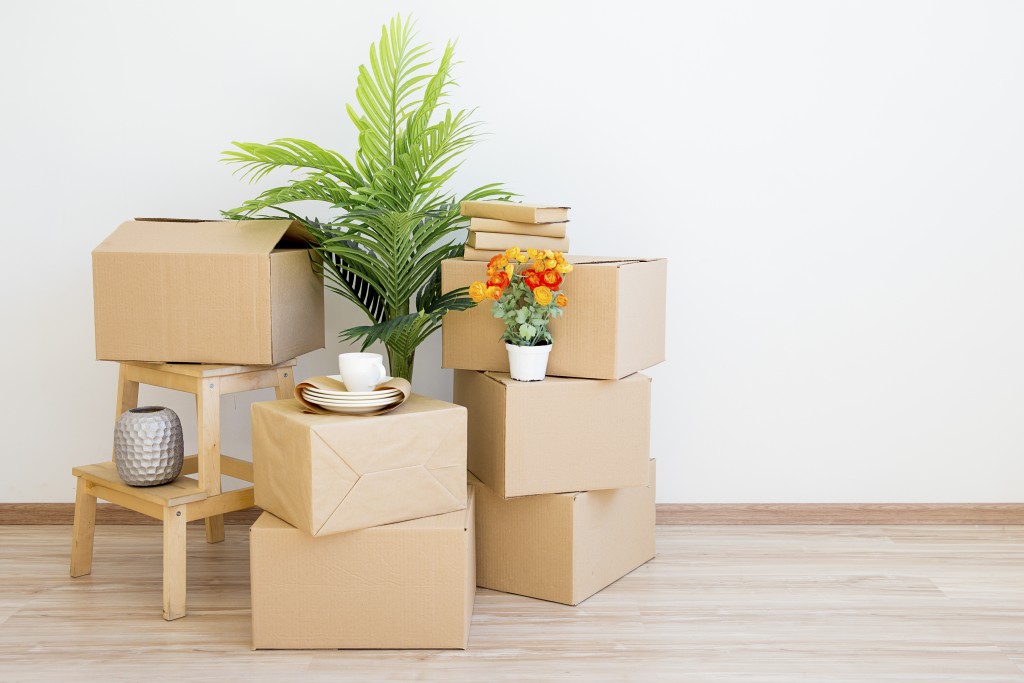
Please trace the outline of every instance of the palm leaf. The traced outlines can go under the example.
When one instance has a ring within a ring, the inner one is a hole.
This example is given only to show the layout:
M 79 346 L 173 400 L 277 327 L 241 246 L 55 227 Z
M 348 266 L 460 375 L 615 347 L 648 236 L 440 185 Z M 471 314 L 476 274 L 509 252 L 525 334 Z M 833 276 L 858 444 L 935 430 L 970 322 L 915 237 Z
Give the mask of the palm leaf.
M 453 85 L 454 45 L 449 42 L 435 63 L 429 59 L 429 46 L 418 42 L 413 22 L 398 15 L 383 27 L 379 39 L 370 47 L 367 63 L 358 69 L 354 104 L 346 106 L 347 115 L 357 129 L 358 148 L 348 157 L 299 138 L 282 138 L 269 143 L 237 142 L 222 157 L 244 179 L 256 183 L 278 168 L 300 175 L 286 184 L 268 189 L 223 215 L 233 218 L 287 216 L 302 222 L 313 236 L 313 266 L 323 275 L 326 287 L 359 307 L 371 323 L 342 331 L 342 340 L 361 341 L 364 349 L 378 341 L 387 345 L 390 362 L 410 374 L 414 349 L 440 326 L 444 313 L 473 306 L 465 291 L 441 292 L 440 263 L 463 253 L 466 221 L 459 213 L 459 202 L 472 199 L 511 198 L 497 183 L 485 184 L 459 197 L 448 189 L 466 152 L 480 140 L 479 124 L 472 120 L 473 110 L 451 110 L 445 100 Z M 329 208 L 331 218 L 302 218 L 286 207 L 296 202 L 315 202 Z

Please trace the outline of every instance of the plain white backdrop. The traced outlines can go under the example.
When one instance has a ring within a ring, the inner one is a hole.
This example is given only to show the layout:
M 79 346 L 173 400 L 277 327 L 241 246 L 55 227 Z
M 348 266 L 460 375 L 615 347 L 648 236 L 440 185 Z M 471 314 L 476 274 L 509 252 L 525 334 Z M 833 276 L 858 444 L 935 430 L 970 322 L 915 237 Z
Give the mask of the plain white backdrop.
M 352 102 L 357 68 L 390 15 L 413 10 L 425 41 L 459 40 L 456 105 L 476 107 L 490 137 L 473 150 L 459 177 L 459 189 L 498 180 L 527 199 L 571 204 L 574 253 L 669 257 L 668 361 L 654 369 L 653 453 L 659 460 L 660 502 L 1020 502 L 1024 495 L 1024 4 L 1013 2 L 557 2 L 96 2 L 23 2 L 4 8 L 0 120 L 3 235 L 3 372 L 0 502 L 72 501 L 71 466 L 109 458 L 116 366 L 94 360 L 90 250 L 122 221 L 133 216 L 211 217 L 255 193 L 217 159 L 231 141 L 302 137 L 349 154 L 356 144 L 343 104 Z M 224 451 L 249 457 L 249 403 L 272 398 L 268 391 L 224 400 Z M 331 295 L 328 301 L 328 349 L 300 359 L 299 377 L 332 369 L 338 330 L 363 321 Z M 417 357 L 416 388 L 439 398 L 451 397 L 451 373 L 440 369 L 440 340 L 435 337 Z M 189 396 L 144 387 L 142 401 L 170 405 L 182 415 L 193 448 L 194 406 Z

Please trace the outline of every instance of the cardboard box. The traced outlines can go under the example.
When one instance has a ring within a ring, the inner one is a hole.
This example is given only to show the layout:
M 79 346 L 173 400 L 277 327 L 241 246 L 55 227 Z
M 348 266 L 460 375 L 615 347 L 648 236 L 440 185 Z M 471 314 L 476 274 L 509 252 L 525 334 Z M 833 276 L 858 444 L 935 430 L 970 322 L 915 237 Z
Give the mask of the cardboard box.
M 551 223 L 524 223 L 484 218 L 474 217 L 470 219 L 469 231 L 474 232 L 505 233 L 519 235 L 533 235 L 547 237 L 561 238 L 566 236 L 568 221 Z
M 295 399 L 253 403 L 251 408 L 255 499 L 257 505 L 306 533 L 321 536 L 450 512 L 466 507 L 466 408 L 413 393 L 403 405 L 389 413 L 376 416 L 321 415 L 306 413 Z
M 530 248 L 563 252 L 568 252 L 570 245 L 569 238 L 542 237 L 526 234 L 512 234 L 493 232 L 479 232 L 471 230 L 468 235 L 467 246 L 480 251 L 502 251 L 514 247 L 521 247 L 524 251 Z
M 231 221 L 182 221 L 163 219 L 144 219 L 124 222 L 92 252 L 96 351 L 97 359 L 166 362 L 189 362 L 252 365 L 275 364 L 325 346 L 322 277 L 312 272 L 306 232 L 298 222 L 277 220 Z
M 576 267 L 566 278 L 561 290 L 570 300 L 564 316 L 551 322 L 550 329 L 554 339 L 547 370 L 549 375 L 604 379 L 619 379 L 665 360 L 665 320 L 667 263 L 665 259 L 638 259 L 566 256 Z M 485 302 L 469 310 L 449 313 L 443 318 L 442 365 L 446 368 L 508 372 L 507 349 L 500 340 L 504 330 L 502 321 L 492 316 L 490 305 Z M 478 262 L 452 258 L 442 263 L 442 287 L 444 291 L 469 286 L 473 281 L 485 279 L 485 266 Z
M 508 498 L 520 496 L 647 485 L 650 453 L 650 378 L 638 373 L 620 380 L 591 380 L 551 377 L 539 382 L 517 382 L 506 373 L 455 371 L 454 401 L 468 409 L 468 469 L 500 496 Z
M 471 491 L 466 510 L 321 538 L 314 538 L 266 512 L 250 528 L 250 554 L 253 649 L 443 648 L 466 649 L 475 597 L 474 505 Z
M 655 557 L 655 461 L 651 459 L 648 486 L 611 490 L 532 496 L 505 500 L 471 476 L 475 491 L 477 535 L 477 586 L 572 605 L 576 605 Z
M 462 201 L 460 207 L 461 215 L 469 217 L 487 218 L 514 222 L 537 223 L 564 222 L 568 220 L 569 207 L 548 205 L 481 200 Z

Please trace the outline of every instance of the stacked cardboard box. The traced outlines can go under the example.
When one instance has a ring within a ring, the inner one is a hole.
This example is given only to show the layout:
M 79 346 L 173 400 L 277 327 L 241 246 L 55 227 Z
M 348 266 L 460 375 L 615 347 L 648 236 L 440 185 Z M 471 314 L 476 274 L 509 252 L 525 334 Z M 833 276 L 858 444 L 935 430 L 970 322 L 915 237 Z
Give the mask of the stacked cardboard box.
M 246 365 L 270 365 L 324 347 L 323 280 L 310 267 L 309 237 L 300 223 L 288 220 L 205 221 L 142 218 L 123 223 L 92 252 L 93 266 L 96 351 L 99 360 Z
M 488 201 L 466 201 L 461 204 L 461 214 L 471 218 L 464 259 L 472 261 L 488 261 L 492 256 L 513 247 L 558 251 L 568 253 L 570 244 L 567 235 L 568 207 Z
M 307 414 L 295 399 L 252 404 L 254 500 L 265 511 L 250 530 L 253 640 L 254 648 L 466 648 L 475 592 L 475 508 L 473 490 L 467 487 L 467 419 L 464 407 L 413 394 L 396 410 L 376 417 Z M 309 238 L 300 224 L 292 221 L 196 221 L 140 218 L 123 224 L 93 251 L 97 357 L 102 359 L 253 366 L 276 364 L 324 346 L 323 281 L 310 266 Z
M 550 326 L 554 342 L 545 381 L 525 383 L 512 380 L 507 373 L 507 355 L 500 340 L 502 323 L 484 306 L 445 316 L 443 334 L 443 366 L 455 368 L 454 402 L 465 406 L 469 414 L 468 464 L 476 494 L 477 582 L 480 587 L 576 605 L 654 557 L 655 461 L 650 458 L 650 378 L 638 372 L 664 360 L 666 260 L 575 257 L 575 269 L 562 286 L 572 308 Z M 442 264 L 442 287 L 447 291 L 479 279 L 483 264 L 454 259 Z
M 467 416 L 464 407 L 413 394 L 399 409 L 376 417 L 308 414 L 296 400 L 269 401 L 252 405 L 254 479 L 256 503 L 266 511 L 250 529 L 253 648 L 466 648 L 475 590 L 474 497 L 467 489 Z

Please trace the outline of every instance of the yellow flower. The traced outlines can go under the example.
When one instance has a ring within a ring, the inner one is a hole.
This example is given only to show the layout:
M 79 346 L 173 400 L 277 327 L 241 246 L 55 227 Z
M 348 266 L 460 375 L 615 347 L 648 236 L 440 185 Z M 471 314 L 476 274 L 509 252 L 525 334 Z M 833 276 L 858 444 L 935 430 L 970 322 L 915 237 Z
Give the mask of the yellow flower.
M 514 258 L 519 255 L 520 251 L 520 247 L 511 247 L 505 251 L 506 258 L 510 260 Z
M 555 268 L 559 274 L 565 274 L 571 272 L 573 269 L 573 265 L 566 262 L 562 262 L 564 263 L 557 264 Z
M 502 288 L 495 286 L 487 286 L 485 292 L 485 297 L 496 301 L 499 300 L 502 294 Z
M 555 269 L 558 265 L 554 258 L 547 258 L 544 263 L 546 269 Z
M 549 305 L 551 303 L 553 296 L 552 290 L 548 287 L 543 285 L 534 288 L 533 293 L 535 299 L 538 305 L 545 306 Z
M 528 258 L 532 259 L 536 259 L 538 256 L 538 252 L 536 249 L 532 248 L 528 248 L 527 251 Z
M 486 286 L 484 282 L 476 281 L 470 285 L 468 292 L 469 296 L 474 302 L 478 303 L 485 298 Z
M 545 250 L 544 253 L 544 258 L 547 259 L 553 259 L 554 257 L 554 252 L 551 250 Z
M 528 258 L 526 254 L 519 253 L 515 258 L 517 262 L 521 264 L 527 262 Z
M 539 260 L 534 264 L 533 269 L 537 272 L 542 272 L 547 269 L 543 260 Z
M 515 271 L 515 267 L 514 265 L 510 263 L 505 267 L 505 271 L 509 277 L 510 278 L 511 278 Z
M 568 303 L 567 297 L 563 294 L 558 294 L 555 299 L 555 303 L 560 307 L 565 307 Z

